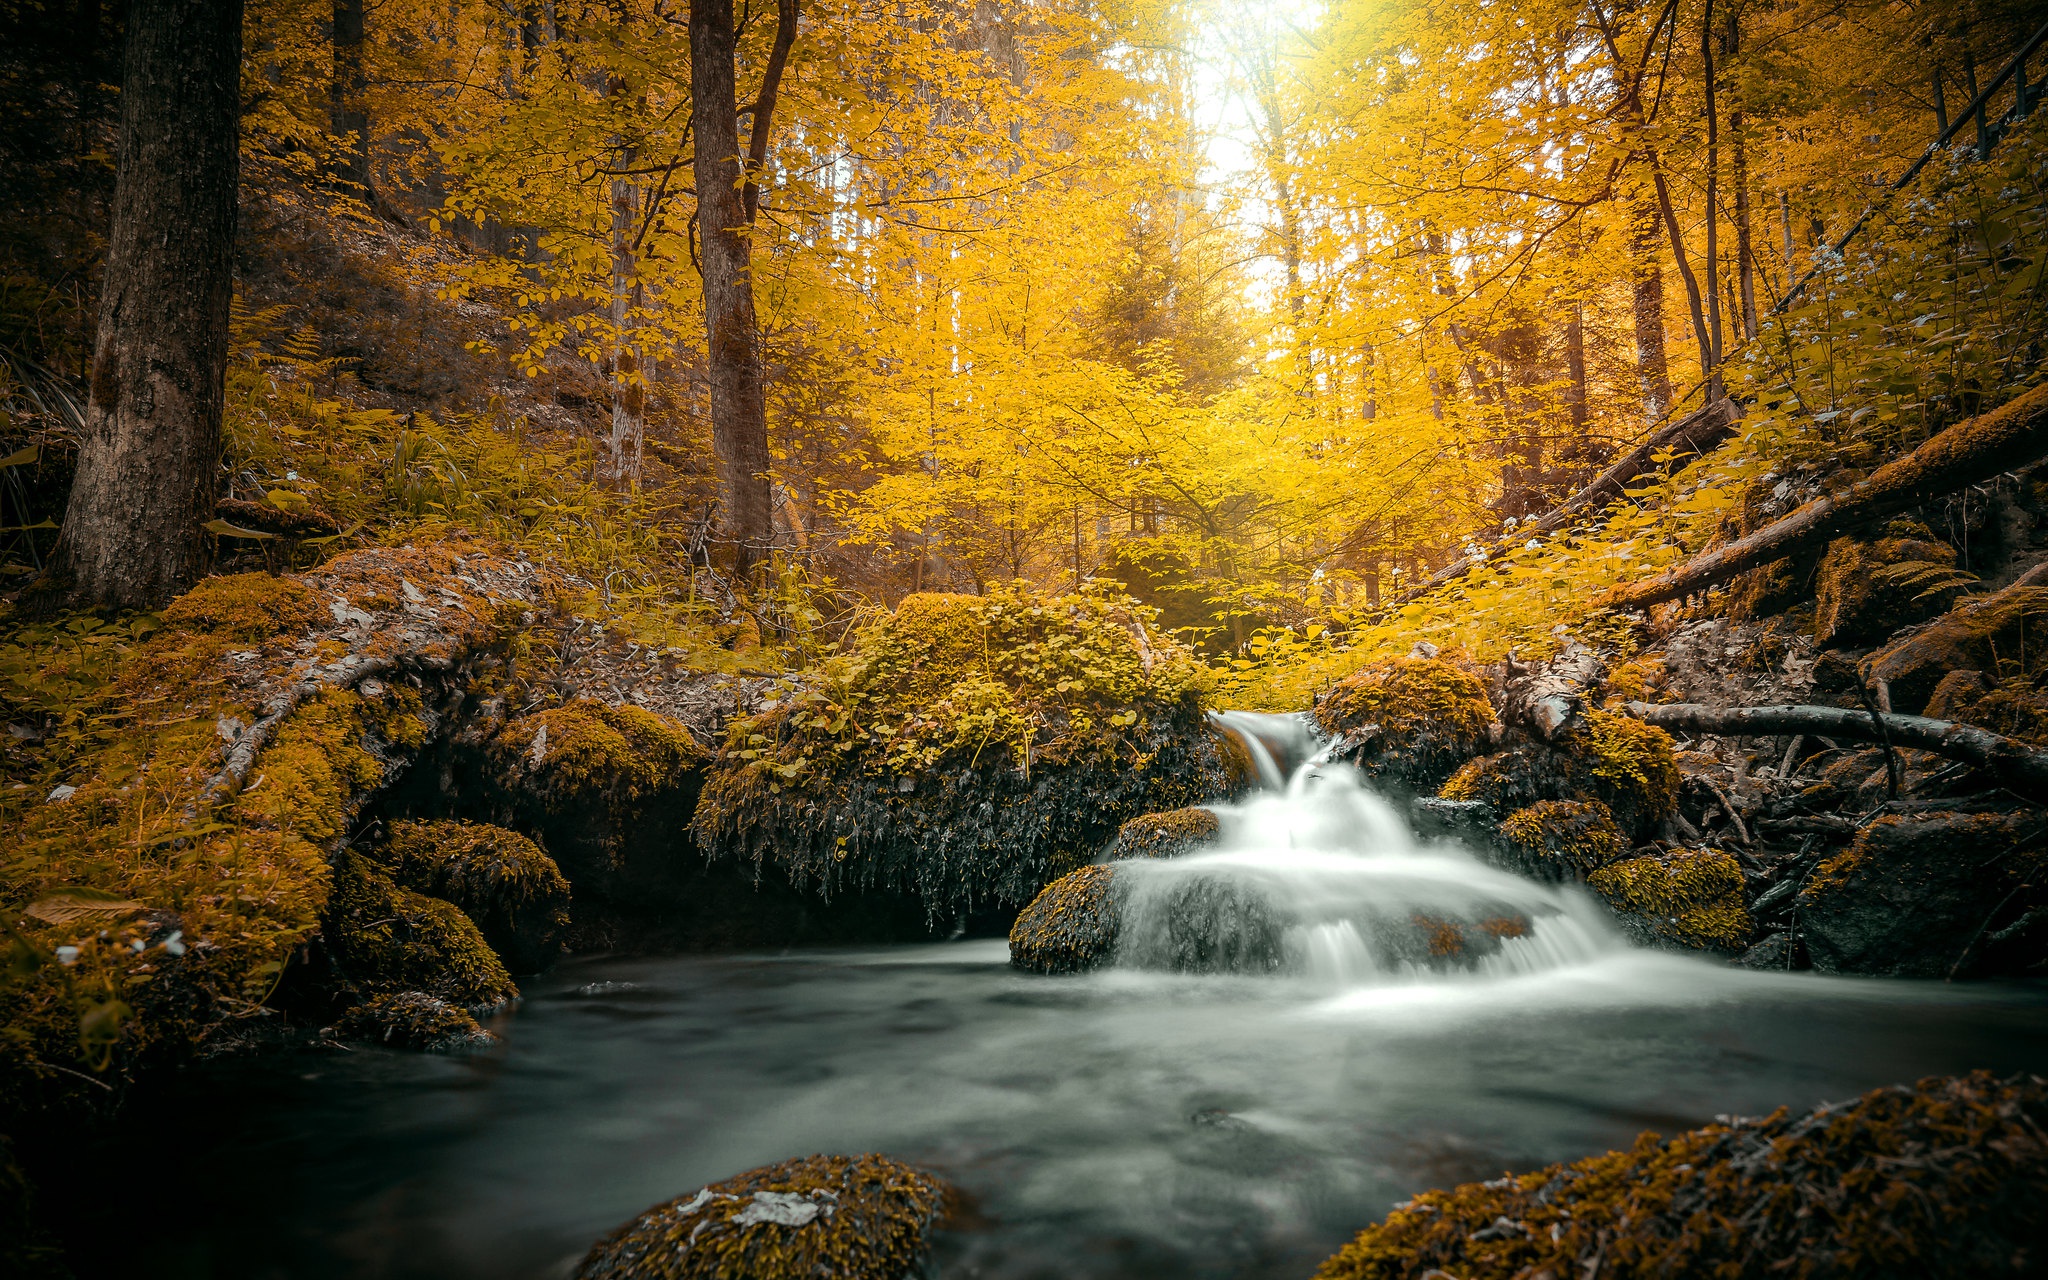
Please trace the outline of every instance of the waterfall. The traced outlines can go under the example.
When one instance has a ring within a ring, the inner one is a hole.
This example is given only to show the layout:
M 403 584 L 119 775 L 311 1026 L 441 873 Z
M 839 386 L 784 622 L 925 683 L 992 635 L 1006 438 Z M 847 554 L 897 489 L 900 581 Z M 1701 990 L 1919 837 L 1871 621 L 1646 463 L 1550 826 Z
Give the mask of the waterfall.
M 1116 963 L 1124 967 L 1183 971 L 1291 974 L 1332 988 L 1530 973 L 1581 962 L 1624 946 L 1598 906 L 1575 888 L 1542 885 L 1490 866 L 1457 845 L 1420 841 L 1406 820 L 1350 766 L 1324 760 L 1307 718 L 1224 711 L 1213 719 L 1244 745 L 1262 785 L 1240 803 L 1210 805 L 1220 818 L 1218 840 L 1208 850 L 1172 859 L 1136 859 L 1117 864 L 1121 922 Z

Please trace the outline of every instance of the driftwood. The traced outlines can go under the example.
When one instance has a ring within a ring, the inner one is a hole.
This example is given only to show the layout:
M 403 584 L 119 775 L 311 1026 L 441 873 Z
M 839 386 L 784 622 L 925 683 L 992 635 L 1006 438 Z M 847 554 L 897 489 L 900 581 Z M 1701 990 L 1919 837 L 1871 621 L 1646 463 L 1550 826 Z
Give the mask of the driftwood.
M 1522 524 L 1512 537 L 1499 540 L 1483 554 L 1456 560 L 1413 589 L 1392 600 L 1392 605 L 1404 604 L 1462 576 L 1515 543 L 1557 531 L 1585 511 L 1621 497 L 1627 486 L 1651 467 L 1657 454 L 1667 449 L 1679 456 L 1701 456 L 1718 447 L 1732 432 L 1740 417 L 1731 402 L 1723 398 L 1663 425 L 1589 483 L 1539 519 Z
M 1893 746 L 1926 751 L 1982 769 L 2002 785 L 2030 799 L 2048 800 L 2048 753 L 1993 732 L 1965 724 L 1919 716 L 1884 714 L 1875 716 L 1861 709 L 1808 705 L 1786 705 L 1717 709 L 1698 704 L 1657 704 L 1629 702 L 1625 710 L 1642 721 L 1669 730 L 1724 736 L 1777 736 L 1805 734 L 1876 743 L 1888 738 Z
M 2033 462 L 2048 454 L 2048 386 L 2043 384 L 1994 411 L 1963 421 L 1933 436 L 1908 455 L 1883 466 L 1841 495 L 1817 498 L 1770 525 L 1657 576 L 1610 592 L 1603 603 L 1612 608 L 1639 609 L 1702 591 L 1747 570 L 1823 544 L 1858 527 L 1914 508 L 1929 500 Z
M 1603 664 L 1599 652 L 1572 641 L 1548 664 L 1512 679 L 1506 687 L 1502 715 L 1503 721 L 1524 725 L 1548 742 L 1578 714 L 1588 687 L 1599 678 Z

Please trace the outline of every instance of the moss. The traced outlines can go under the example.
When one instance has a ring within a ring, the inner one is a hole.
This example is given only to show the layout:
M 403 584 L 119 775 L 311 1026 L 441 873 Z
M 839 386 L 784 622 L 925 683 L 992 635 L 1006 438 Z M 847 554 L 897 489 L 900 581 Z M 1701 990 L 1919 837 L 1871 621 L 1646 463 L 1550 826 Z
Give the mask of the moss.
M 2048 745 L 2048 699 L 2029 676 L 2013 676 L 1993 686 L 1977 671 L 1954 671 L 1943 677 L 1930 697 L 1925 713 L 1932 718 L 1954 720 L 1977 726 L 2037 747 Z
M 1617 712 L 1593 711 L 1586 713 L 1583 735 L 1574 738 L 1573 748 L 1589 760 L 1596 792 L 1623 826 L 1635 829 L 1658 822 L 1675 812 L 1680 778 L 1673 739 L 1662 729 Z
M 1845 537 L 1831 543 L 1817 573 L 1814 635 L 1821 644 L 1842 645 L 1881 639 L 1904 626 L 1941 614 L 1954 591 L 1927 593 L 1924 583 L 1884 575 L 1881 570 L 1910 563 L 1952 570 L 1958 557 L 1955 549 L 1920 532 L 1925 527 L 1909 522 L 1895 522 L 1895 528 L 1905 530 L 1867 544 Z
M 915 897 L 938 919 L 971 909 L 1026 904 L 1047 883 L 1091 858 L 1131 817 L 1210 799 L 1224 787 L 1221 759 L 1200 703 L 1213 678 L 1189 651 L 1152 629 L 1144 610 L 1099 588 L 1051 598 L 1017 583 L 977 597 L 922 595 L 852 637 L 845 653 L 804 674 L 799 691 L 764 714 L 735 723 L 705 783 L 694 821 L 699 846 L 714 858 L 740 861 L 827 896 L 872 890 Z
M 167 607 L 161 615 L 166 629 L 189 635 L 216 635 L 231 640 L 249 643 L 288 633 L 298 633 L 329 619 L 327 610 L 304 582 L 260 572 L 206 578 Z
M 1352 735 L 1361 741 L 1347 756 L 1368 774 L 1393 778 L 1423 791 L 1438 787 L 1457 767 L 1485 748 L 1498 726 L 1484 683 L 1472 672 L 1445 658 L 1402 658 L 1354 672 L 1316 702 L 1313 714 L 1318 725 L 1331 736 Z
M 1604 803 L 1591 801 L 1543 801 L 1515 811 L 1500 823 L 1498 845 L 1515 870 L 1537 879 L 1555 882 L 1578 880 L 1627 854 L 1627 843 Z
M 2037 671 L 2048 652 L 2048 587 L 2013 586 L 1989 596 L 1967 599 L 1916 633 L 1893 642 L 1862 660 L 1859 670 L 1864 681 L 1883 680 L 1889 687 L 1893 709 L 1903 713 L 1917 713 L 1925 708 L 1940 680 L 1951 671 L 1973 670 L 2000 677 Z
M 380 856 L 401 886 L 454 903 L 475 923 L 489 944 L 515 973 L 539 972 L 557 957 L 570 922 L 571 890 L 554 861 L 529 838 L 501 827 L 460 821 L 394 822 Z
M 1416 1280 L 1453 1274 L 1464 1280 L 1530 1280 L 1534 1277 L 1793 1276 L 1910 1276 L 1960 1280 L 2030 1273 L 2048 1228 L 2048 1082 L 2027 1075 L 2000 1080 L 1982 1072 L 1872 1091 L 1848 1105 L 1825 1105 L 1808 1114 L 1719 1122 L 1665 1141 L 1647 1133 L 1630 1149 L 1413 1197 L 1322 1264 L 1316 1280 Z
M 1648 655 L 1616 666 L 1606 675 L 1601 688 L 1603 702 L 1609 706 L 1630 701 L 1654 702 L 1668 700 L 1667 673 L 1663 655 Z
M 1745 884 L 1739 864 L 1732 855 L 1701 850 L 1681 850 L 1629 859 L 1590 873 L 1586 882 L 1616 910 L 1626 929 L 1640 941 L 1672 943 L 1685 948 L 1733 953 L 1748 947 L 1754 928 L 1745 900 Z
M 814 1155 L 754 1170 L 652 1208 L 595 1245 L 576 1272 L 577 1280 L 809 1280 L 827 1276 L 842 1280 L 907 1280 L 923 1268 L 934 1231 L 954 1199 L 950 1188 L 933 1174 L 872 1153 L 855 1157 Z
M 452 1052 L 487 1047 L 497 1039 L 481 1028 L 469 1011 L 422 992 L 401 992 L 379 995 L 346 1011 L 333 1030 L 338 1036 L 423 1052 Z
M 1031 971 L 1050 974 L 1070 973 L 1097 967 L 1113 957 L 1119 925 L 1119 908 L 1114 892 L 1114 869 L 1107 865 L 1089 865 L 1067 874 L 1044 888 L 1019 915 L 1009 934 L 1010 958 L 1014 965 Z
M 565 705 L 514 719 L 496 734 L 491 751 L 508 784 L 537 796 L 547 807 L 559 810 L 587 797 L 600 796 L 615 804 L 626 804 L 672 780 L 676 775 L 703 765 L 707 755 L 682 726 L 637 706 L 611 706 L 595 700 L 579 699 Z
M 1219 819 L 1213 810 L 1198 805 L 1163 812 L 1142 815 L 1123 824 L 1105 854 L 1106 859 L 1133 858 L 1168 858 L 1195 851 L 1215 843 L 1220 831 Z
M 1968 721 L 1970 710 L 1992 687 L 1982 673 L 1974 670 L 1958 670 L 1949 672 L 1938 682 L 1926 705 L 1923 714 L 1936 719 Z
M 454 905 L 404 889 L 364 857 L 351 851 L 339 860 L 322 932 L 343 978 L 366 995 L 417 991 L 466 1008 L 493 1007 L 518 996 L 518 989 L 475 925 Z

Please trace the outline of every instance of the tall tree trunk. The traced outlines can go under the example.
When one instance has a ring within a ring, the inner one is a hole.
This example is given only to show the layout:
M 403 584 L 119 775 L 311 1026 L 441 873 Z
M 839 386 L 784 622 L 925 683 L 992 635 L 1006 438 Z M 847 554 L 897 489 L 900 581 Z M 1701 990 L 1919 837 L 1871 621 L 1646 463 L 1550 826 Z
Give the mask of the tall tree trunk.
M 1672 395 L 1666 350 L 1663 277 L 1658 251 L 1660 237 L 1655 206 L 1640 198 L 1632 208 L 1633 321 L 1642 400 L 1646 420 L 1656 421 L 1671 407 Z
M 330 90 L 330 131 L 336 139 L 333 176 L 349 194 L 368 200 L 370 196 L 368 119 L 364 100 L 367 84 L 363 61 L 365 30 L 365 10 L 363 0 L 334 0 L 332 7 L 332 76 Z
M 1575 435 L 1583 443 L 1589 423 L 1589 411 L 1585 346 L 1584 303 L 1574 300 L 1566 335 L 1566 350 L 1570 384 L 1568 395 L 1571 422 Z
M 242 0 L 135 0 L 130 4 L 117 151 L 118 168 L 86 419 L 75 480 L 52 561 L 51 584 L 80 605 L 117 608 L 157 608 L 203 574 L 209 549 L 203 527 L 214 511 L 232 290 L 237 191 Z
M 750 247 L 742 186 L 748 175 L 738 141 L 733 8 L 730 0 L 691 0 L 690 17 L 694 176 L 697 193 L 714 447 L 719 478 L 722 532 L 732 545 L 736 569 L 744 577 L 772 543 L 772 511 L 763 370 L 750 272 Z
M 1723 394 L 1719 371 L 1724 349 L 1719 283 L 1718 223 L 1719 143 L 1715 47 L 1719 37 L 1713 27 L 1713 0 L 1704 0 L 1701 39 L 1706 134 L 1705 233 L 1703 273 L 1708 328 L 1702 346 L 1703 373 L 1709 378 L 1709 398 L 1718 399 Z
M 611 225 L 610 317 L 613 333 L 611 372 L 613 399 L 611 429 L 606 441 L 606 480 L 617 489 L 638 489 L 641 475 L 644 446 L 646 381 L 639 347 L 627 337 L 641 319 L 639 314 L 645 304 L 645 287 L 638 271 L 636 240 L 641 211 L 639 186 L 631 180 L 620 176 L 610 183 Z M 629 167 L 632 150 L 622 148 L 619 168 Z
M 1736 235 L 1736 252 L 1744 339 L 1753 340 L 1760 330 L 1755 293 L 1751 195 L 1745 141 L 1743 131 L 1744 119 L 1739 102 L 1729 112 L 1729 127 L 1732 149 L 1732 177 L 1735 187 L 1732 213 Z M 1739 53 L 1740 29 L 1737 11 L 1731 8 L 1727 21 L 1726 53 L 1731 60 Z

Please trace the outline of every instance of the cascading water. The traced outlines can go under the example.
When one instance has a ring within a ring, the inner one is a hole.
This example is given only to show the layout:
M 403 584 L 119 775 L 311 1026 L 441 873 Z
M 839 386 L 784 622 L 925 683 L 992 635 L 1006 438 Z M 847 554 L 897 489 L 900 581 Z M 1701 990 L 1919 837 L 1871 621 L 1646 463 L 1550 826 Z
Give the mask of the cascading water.
M 1349 766 L 1325 760 L 1306 717 L 1224 712 L 1213 718 L 1245 747 L 1262 785 L 1242 803 L 1212 805 L 1221 822 L 1217 842 L 1204 852 L 1171 859 L 1119 863 L 1121 929 L 1117 963 L 1126 967 L 1203 972 L 1289 972 L 1336 988 L 1435 979 L 1453 974 L 1502 975 L 1533 972 L 1585 961 L 1624 945 L 1593 903 L 1576 890 L 1544 886 L 1486 865 L 1455 845 L 1420 842 L 1405 820 Z

